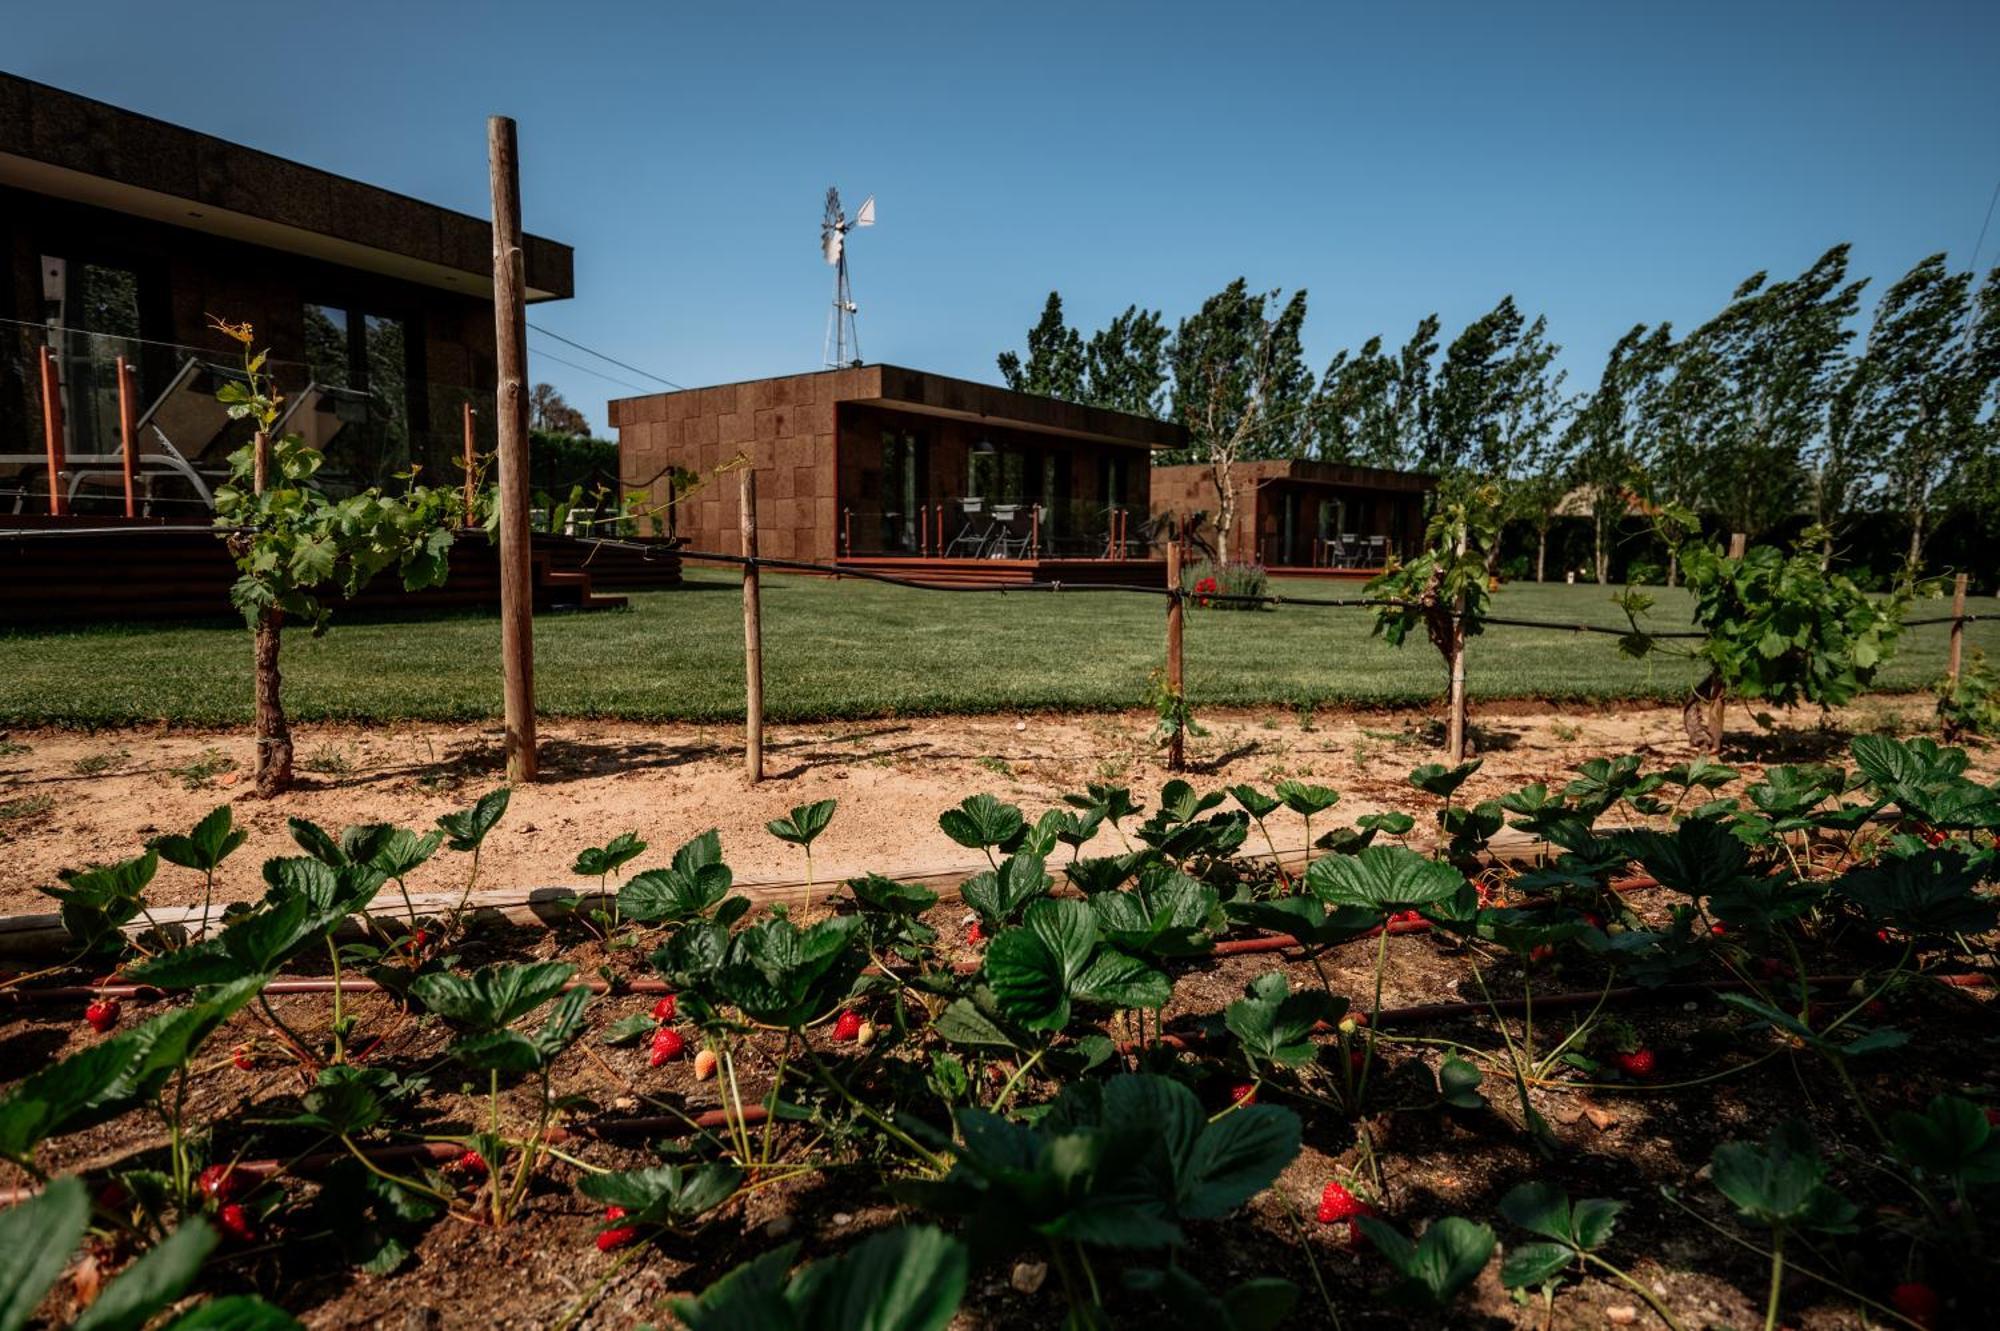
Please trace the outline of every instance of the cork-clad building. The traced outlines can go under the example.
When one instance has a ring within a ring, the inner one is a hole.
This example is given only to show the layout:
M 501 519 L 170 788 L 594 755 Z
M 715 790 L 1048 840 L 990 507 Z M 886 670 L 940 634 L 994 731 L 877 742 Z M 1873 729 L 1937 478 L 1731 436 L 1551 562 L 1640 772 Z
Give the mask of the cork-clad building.
M 1260 460 L 1235 463 L 1229 471 L 1235 510 L 1226 549 L 1216 552 L 1228 562 L 1261 564 L 1276 573 L 1288 570 L 1366 573 L 1379 569 L 1390 556 L 1408 556 L 1421 542 L 1428 494 L 1435 488 L 1435 478 L 1427 474 L 1308 460 Z M 1213 539 L 1220 502 L 1214 473 L 1208 465 L 1158 467 L 1152 476 L 1151 511 L 1155 520 L 1186 522 L 1205 514 L 1205 529 Z
M 0 241 L 7 267 L 0 289 L 0 457 L 38 455 L 43 451 L 42 348 L 55 357 L 65 455 L 101 459 L 118 451 L 116 360 L 123 358 L 136 369 L 139 410 L 162 409 L 141 421 L 149 514 L 190 519 L 207 516 L 199 490 L 213 488 L 236 441 L 227 424 L 198 409 L 240 349 L 210 327 L 211 317 L 252 324 L 281 391 L 293 399 L 318 386 L 289 424 L 327 451 L 329 477 L 363 485 L 421 463 L 429 480 L 456 478 L 464 404 L 490 405 L 496 382 L 490 226 L 487 221 L 36 82 L 0 72 Z M 527 235 L 523 254 L 529 301 L 559 300 L 572 295 L 573 252 L 559 242 Z M 0 463 L 0 503 L 21 513 L 47 509 L 47 468 Z M 108 511 L 101 463 L 73 467 L 77 512 Z M 160 466 L 162 434 L 189 465 Z M 480 413 L 477 429 L 491 448 L 491 410 Z M 159 400 L 185 390 L 179 406 Z
M 760 553 L 770 557 L 817 561 L 914 559 L 940 562 L 1091 559 L 1150 560 L 1159 556 L 1148 522 L 1153 453 L 1185 445 L 1185 430 L 1174 424 L 889 365 L 873 364 L 611 401 L 607 415 L 618 434 L 622 485 L 673 505 L 673 530 L 693 549 L 733 553 L 739 542 L 737 467 L 756 470 Z

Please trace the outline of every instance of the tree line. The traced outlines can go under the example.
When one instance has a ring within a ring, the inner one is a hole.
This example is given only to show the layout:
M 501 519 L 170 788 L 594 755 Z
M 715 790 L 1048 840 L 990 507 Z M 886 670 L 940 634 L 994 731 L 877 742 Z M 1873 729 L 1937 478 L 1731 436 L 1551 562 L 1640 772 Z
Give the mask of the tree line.
M 1921 260 L 1881 295 L 1862 327 L 1867 278 L 1849 275 L 1849 245 L 1835 245 L 1794 278 L 1757 272 L 1738 285 L 1716 315 L 1685 334 L 1668 322 L 1635 324 L 1611 349 L 1595 389 L 1569 392 L 1545 315 L 1528 315 L 1509 294 L 1444 344 L 1439 317 L 1426 314 L 1399 346 L 1378 335 L 1338 352 L 1317 376 L 1304 358 L 1305 289 L 1255 291 L 1240 277 L 1175 324 L 1135 304 L 1090 335 L 1068 324 L 1059 293 L 1052 291 L 1022 353 L 1002 352 L 997 365 L 1009 388 L 1183 423 L 1191 444 L 1171 461 L 1204 463 L 1216 479 L 1219 529 L 1235 521 L 1230 472 L 1238 461 L 1302 459 L 1434 472 L 1445 482 L 1492 485 L 1501 497 L 1503 527 L 1534 536 L 1536 577 L 1543 577 L 1550 529 L 1566 514 L 1590 521 L 1596 578 L 1606 582 L 1618 526 L 1631 513 L 1676 504 L 1752 538 L 1801 521 L 1816 529 L 1827 562 L 1864 516 L 1891 516 L 1907 527 L 1906 560 L 1915 567 L 1942 518 L 2000 495 L 2000 267 L 1977 283 L 1940 253 Z

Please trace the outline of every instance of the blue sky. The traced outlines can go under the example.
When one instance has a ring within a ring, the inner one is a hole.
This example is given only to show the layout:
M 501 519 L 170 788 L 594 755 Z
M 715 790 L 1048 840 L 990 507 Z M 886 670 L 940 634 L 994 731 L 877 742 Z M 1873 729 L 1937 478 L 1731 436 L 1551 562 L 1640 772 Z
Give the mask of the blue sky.
M 1937 249 L 1967 262 L 2000 174 L 2000 3 L 1208 4 L 482 4 L 162 5 L 78 2 L 16 8 L 1 61 L 10 70 L 472 213 L 486 212 L 483 116 L 502 111 L 520 121 L 527 226 L 577 248 L 577 298 L 533 311 L 534 322 L 688 386 L 816 367 L 831 279 L 815 248 L 824 187 L 878 197 L 881 223 L 852 248 L 866 357 L 992 381 L 994 354 L 1018 343 L 1052 287 L 1087 329 L 1134 301 L 1178 317 L 1233 277 L 1311 292 L 1306 346 L 1316 371 L 1334 351 L 1380 331 L 1394 344 L 1433 309 L 1451 333 L 1506 293 L 1548 316 L 1576 388 L 1594 382 L 1606 348 L 1634 321 L 1699 322 L 1751 271 L 1795 272 L 1842 239 L 1877 289 Z M 533 367 L 602 426 L 604 400 L 631 390 L 539 357 Z M 579 363 L 589 358 L 533 335 L 530 344 Z M 1997 221 L 1982 266 L 2000 254 Z

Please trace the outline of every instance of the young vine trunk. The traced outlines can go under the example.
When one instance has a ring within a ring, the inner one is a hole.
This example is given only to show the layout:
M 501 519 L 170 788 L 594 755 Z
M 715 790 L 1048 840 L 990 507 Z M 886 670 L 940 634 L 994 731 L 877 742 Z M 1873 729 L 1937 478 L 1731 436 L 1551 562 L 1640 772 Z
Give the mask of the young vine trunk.
M 282 704 L 279 659 L 283 614 L 279 609 L 266 609 L 259 614 L 254 634 L 254 726 L 256 741 L 254 784 L 256 796 L 268 799 L 288 788 L 292 781 L 293 746 Z

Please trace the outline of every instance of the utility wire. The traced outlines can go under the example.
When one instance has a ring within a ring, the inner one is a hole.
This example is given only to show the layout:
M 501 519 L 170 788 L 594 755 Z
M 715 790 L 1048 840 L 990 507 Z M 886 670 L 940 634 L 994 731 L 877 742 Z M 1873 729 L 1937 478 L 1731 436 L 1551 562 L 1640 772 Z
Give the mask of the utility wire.
M 591 367 L 560 357 L 536 347 L 530 346 L 529 350 L 538 357 L 594 376 L 607 381 L 642 393 L 647 391 L 644 387 L 605 373 Z
M 610 356 L 528 321 L 527 327 L 535 331 L 620 368 L 678 390 L 685 389 L 683 385 Z

